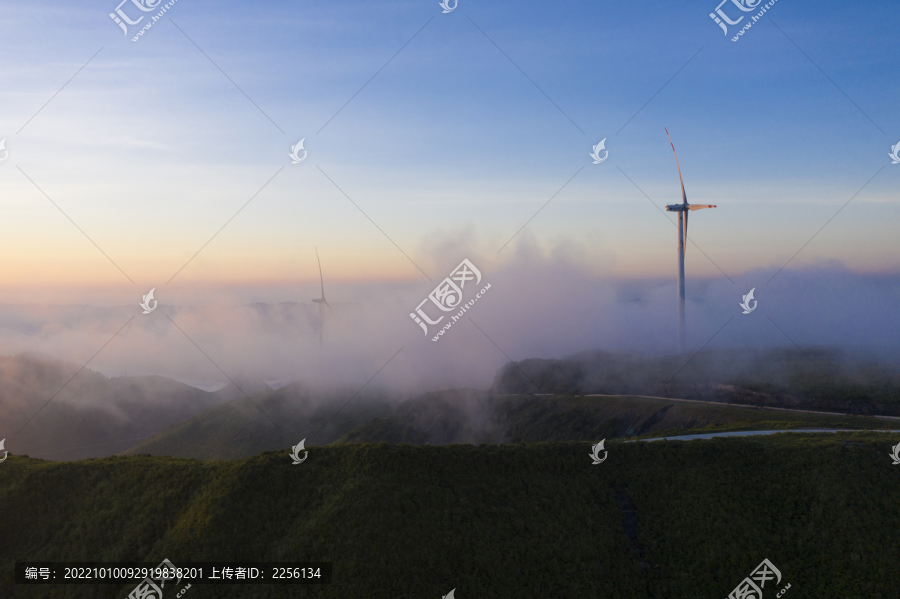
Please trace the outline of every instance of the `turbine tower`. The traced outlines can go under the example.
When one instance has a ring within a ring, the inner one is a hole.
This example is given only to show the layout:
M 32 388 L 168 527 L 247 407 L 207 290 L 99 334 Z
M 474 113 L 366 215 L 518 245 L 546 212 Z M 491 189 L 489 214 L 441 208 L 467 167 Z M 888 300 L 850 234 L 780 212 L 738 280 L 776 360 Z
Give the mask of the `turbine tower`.
M 320 260 L 316 249 L 317 263 L 318 263 L 320 274 L 321 296 L 320 298 L 313 299 L 312 301 L 319 304 L 320 322 L 320 349 L 323 342 L 323 336 L 325 312 L 325 306 L 328 306 L 329 310 L 333 311 L 331 307 L 326 301 L 324 291 L 324 284 Z
M 675 156 L 681 187 L 683 203 L 679 204 L 667 205 L 665 210 L 678 213 L 678 265 L 679 271 L 678 284 L 679 306 L 678 335 L 679 352 L 684 352 L 685 338 L 685 265 L 684 261 L 688 224 L 688 215 L 690 211 L 708 208 L 715 208 L 715 205 L 688 204 L 677 154 L 667 129 L 665 129 Z

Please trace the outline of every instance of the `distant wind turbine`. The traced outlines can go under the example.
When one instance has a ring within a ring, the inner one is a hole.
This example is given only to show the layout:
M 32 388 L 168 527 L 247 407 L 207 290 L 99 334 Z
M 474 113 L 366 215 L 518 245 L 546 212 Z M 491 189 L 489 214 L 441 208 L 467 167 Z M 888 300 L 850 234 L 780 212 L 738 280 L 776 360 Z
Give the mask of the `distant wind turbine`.
M 688 215 L 690 211 L 708 208 L 715 208 L 715 205 L 688 204 L 677 154 L 669 134 L 666 128 L 666 132 L 675 155 L 681 186 L 683 202 L 680 204 L 666 205 L 666 211 L 678 212 L 678 260 L 679 274 L 678 283 L 679 305 L 678 335 L 679 351 L 683 353 L 685 342 L 685 248 L 687 239 Z
M 319 258 L 316 247 L 317 264 L 318 263 L 320 274 L 321 296 L 320 298 L 313 299 L 312 301 L 319 304 L 320 320 L 320 347 L 322 346 L 323 340 L 324 321 L 325 315 L 325 306 L 328 306 L 329 310 L 333 311 L 331 307 L 327 302 L 325 298 L 324 287 L 324 282 L 322 274 L 321 264 Z

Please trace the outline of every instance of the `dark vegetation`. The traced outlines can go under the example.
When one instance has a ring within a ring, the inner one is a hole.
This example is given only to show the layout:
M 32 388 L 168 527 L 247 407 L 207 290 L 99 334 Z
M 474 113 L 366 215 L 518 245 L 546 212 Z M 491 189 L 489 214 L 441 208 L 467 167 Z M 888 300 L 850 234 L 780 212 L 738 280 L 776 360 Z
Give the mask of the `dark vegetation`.
M 0 596 L 20 598 L 125 597 L 133 586 L 12 587 L 15 560 L 188 562 L 192 560 L 332 561 L 335 583 L 319 587 L 237 586 L 192 586 L 185 597 L 393 599 L 439 598 L 455 587 L 457 599 L 578 597 L 723 599 L 764 557 L 772 561 L 791 585 L 786 597 L 888 599 L 900 589 L 900 546 L 895 535 L 900 523 L 900 470 L 887 455 L 900 434 L 854 432 L 647 443 L 606 442 L 610 457 L 601 465 L 591 466 L 588 443 L 429 446 L 353 444 L 311 448 L 307 462 L 292 467 L 286 447 L 247 459 L 212 462 L 149 456 L 115 457 L 57 464 L 13 455 L 0 468 Z

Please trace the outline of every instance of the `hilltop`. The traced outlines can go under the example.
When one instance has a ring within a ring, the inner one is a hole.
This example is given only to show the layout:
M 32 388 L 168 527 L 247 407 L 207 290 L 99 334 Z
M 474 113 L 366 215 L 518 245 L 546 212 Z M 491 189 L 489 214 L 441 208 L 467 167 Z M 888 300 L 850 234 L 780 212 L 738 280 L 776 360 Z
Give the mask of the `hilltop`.
M 878 356 L 872 353 L 824 348 L 783 348 L 779 349 L 702 351 L 694 355 L 656 356 L 598 351 L 587 351 L 560 359 L 531 359 L 509 363 L 497 371 L 491 390 L 495 394 L 548 393 L 573 395 L 596 394 L 621 395 L 646 395 L 785 408 L 859 414 L 900 416 L 900 363 L 895 356 Z

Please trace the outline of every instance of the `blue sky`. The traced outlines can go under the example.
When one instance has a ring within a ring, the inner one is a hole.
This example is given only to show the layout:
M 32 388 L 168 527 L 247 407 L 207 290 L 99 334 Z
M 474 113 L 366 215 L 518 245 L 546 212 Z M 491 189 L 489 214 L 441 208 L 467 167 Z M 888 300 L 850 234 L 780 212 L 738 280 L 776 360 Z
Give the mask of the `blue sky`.
M 688 277 L 716 277 L 783 265 L 871 179 L 871 183 L 793 259 L 795 267 L 836 259 L 858 272 L 897 271 L 900 165 L 891 165 L 887 153 L 900 139 L 897 35 L 900 7 L 887 1 L 866 4 L 780 0 L 735 44 L 708 18 L 716 2 L 461 2 L 445 15 L 436 2 L 278 2 L 266 4 L 180 0 L 135 44 L 108 17 L 116 2 L 18 4 L 6 8 L 0 31 L 7 45 L 0 66 L 0 133 L 11 155 L 0 167 L 0 249 L 8 257 L 4 288 L 41 285 L 152 286 L 168 279 L 258 192 L 256 196 L 180 274 L 177 281 L 273 282 L 316 277 L 312 246 L 329 256 L 336 279 L 424 279 L 396 245 L 433 277 L 464 256 L 434 257 L 436 240 L 456 238 L 462 246 L 501 263 L 517 242 L 496 253 L 551 197 L 555 197 L 525 228 L 530 240 L 546 248 L 570 245 L 617 278 L 674 275 L 674 228 L 657 209 L 679 198 L 677 171 L 663 128 L 668 127 L 678 150 L 690 202 L 718 204 L 719 209 L 694 214 L 689 235 L 710 258 L 688 248 Z M 610 156 L 600 165 L 591 165 L 590 147 L 605 137 Z M 301 165 L 291 165 L 287 153 L 301 137 L 310 155 Z M 36 189 L 40 187 L 118 268 Z M 385 233 L 381 232 L 325 177 L 326 173 Z M 95 53 L 95 58 L 32 119 L 28 121 Z

